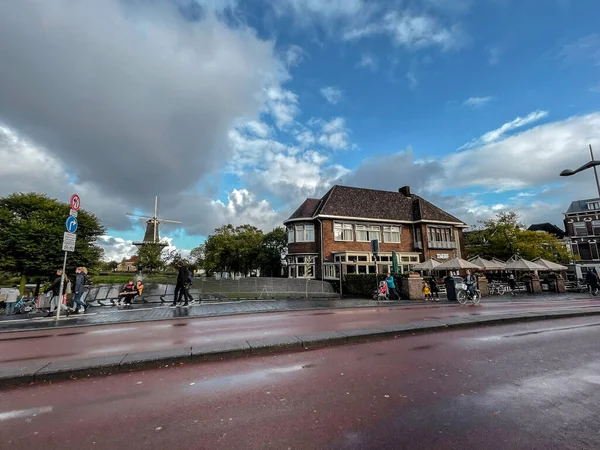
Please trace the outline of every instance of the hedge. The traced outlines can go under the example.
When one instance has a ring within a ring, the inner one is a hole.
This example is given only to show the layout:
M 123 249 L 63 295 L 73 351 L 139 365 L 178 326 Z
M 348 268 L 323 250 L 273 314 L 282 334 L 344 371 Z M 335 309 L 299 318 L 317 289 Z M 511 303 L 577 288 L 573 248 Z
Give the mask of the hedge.
M 380 281 L 384 281 L 386 277 L 383 273 L 378 275 L 372 274 L 348 274 L 344 276 L 343 295 L 345 296 L 368 297 L 370 298 L 378 285 Z M 401 275 L 395 275 L 395 284 L 397 289 L 399 289 L 401 285 Z M 334 287 L 338 293 L 339 282 Z

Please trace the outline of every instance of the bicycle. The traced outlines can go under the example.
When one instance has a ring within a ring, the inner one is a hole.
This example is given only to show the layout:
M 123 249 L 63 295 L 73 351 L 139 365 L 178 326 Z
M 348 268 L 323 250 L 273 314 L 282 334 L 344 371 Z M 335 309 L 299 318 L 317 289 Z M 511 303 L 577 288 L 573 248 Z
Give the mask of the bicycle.
M 502 284 L 496 283 L 492 283 L 490 286 L 489 290 L 489 294 L 491 295 L 495 295 L 497 294 L 501 296 L 508 292 L 508 287 Z
M 460 304 L 465 305 L 470 302 L 474 305 L 478 305 L 481 300 L 481 293 L 479 289 L 475 288 L 475 296 L 472 296 L 471 294 L 466 287 L 460 289 L 457 294 L 457 299 Z

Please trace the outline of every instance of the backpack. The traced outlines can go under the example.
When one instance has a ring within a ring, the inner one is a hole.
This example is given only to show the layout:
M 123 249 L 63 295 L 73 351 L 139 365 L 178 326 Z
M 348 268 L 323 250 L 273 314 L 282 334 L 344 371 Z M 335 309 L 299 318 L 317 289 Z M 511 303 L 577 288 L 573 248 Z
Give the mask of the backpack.
M 188 268 L 187 270 L 187 274 L 186 283 L 188 284 L 192 284 L 193 282 L 193 273 Z
M 88 275 L 84 273 L 84 286 L 89 286 L 93 284 L 92 280 L 88 277 Z

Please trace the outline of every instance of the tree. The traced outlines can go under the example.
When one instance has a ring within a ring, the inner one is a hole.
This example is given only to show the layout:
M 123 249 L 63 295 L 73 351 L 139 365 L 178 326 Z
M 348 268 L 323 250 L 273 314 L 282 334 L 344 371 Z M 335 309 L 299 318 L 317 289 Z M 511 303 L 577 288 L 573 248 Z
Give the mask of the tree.
M 197 269 L 205 269 L 205 244 L 201 244 L 201 245 L 191 250 L 190 255 L 190 264 Z
M 485 258 L 491 258 L 495 257 L 505 261 L 514 255 L 527 259 L 534 259 L 540 257 L 558 263 L 568 263 L 573 259 L 573 255 L 557 237 L 548 233 L 527 230 L 520 220 L 519 215 L 515 212 L 499 212 L 495 218 L 480 222 L 480 225 L 465 237 L 465 245 L 469 257 L 479 255 Z
M 99 270 L 102 271 L 114 271 L 119 266 L 119 262 L 115 261 L 110 261 L 108 262 L 101 262 L 99 265 Z
M 164 245 L 151 243 L 147 243 L 138 247 L 138 254 L 137 267 L 140 272 L 145 271 L 151 273 L 164 269 L 165 264 L 163 258 L 163 253 Z
M 68 204 L 37 193 L 15 193 L 7 197 L 0 198 L 0 270 L 19 275 L 21 279 L 21 286 L 24 287 L 28 277 L 35 276 L 51 276 L 57 269 L 62 268 L 64 253 L 61 249 L 65 224 L 70 208 Z M 76 267 L 83 266 L 92 269 L 99 266 L 104 250 L 96 244 L 97 238 L 105 233 L 105 228 L 95 215 L 84 210 L 80 210 L 77 217 L 78 225 L 75 252 L 70 253 L 67 262 L 67 273 L 73 273 Z
M 263 235 L 262 231 L 251 225 L 242 225 L 235 228 L 230 224 L 217 228 L 214 233 L 208 237 L 202 249 L 199 248 L 194 254 L 197 256 L 203 254 L 203 264 L 208 273 L 220 272 L 233 274 L 240 273 L 247 275 L 251 273 L 258 268 L 257 260 L 263 239 Z
M 288 237 L 284 228 L 278 227 L 265 235 L 258 256 L 257 263 L 262 276 L 280 276 L 282 271 L 284 258 L 287 251 L 287 245 Z

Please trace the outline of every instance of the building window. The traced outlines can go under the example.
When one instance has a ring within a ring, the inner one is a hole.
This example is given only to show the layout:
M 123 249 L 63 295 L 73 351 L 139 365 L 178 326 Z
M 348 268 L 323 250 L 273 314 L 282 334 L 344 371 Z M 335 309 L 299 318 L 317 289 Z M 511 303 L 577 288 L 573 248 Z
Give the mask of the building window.
M 310 224 L 304 225 L 296 225 L 295 229 L 296 235 L 296 242 L 314 242 L 314 225 Z
M 299 264 L 304 264 L 305 262 L 305 257 L 301 256 L 302 257 L 297 257 L 296 259 L 296 263 Z
M 583 222 L 573 223 L 575 237 L 576 236 L 587 236 L 588 234 L 587 228 L 587 224 Z
M 315 278 L 316 260 L 318 259 L 314 256 L 299 256 L 295 257 L 288 257 L 289 265 L 289 278 Z
M 325 265 L 324 268 L 324 277 L 330 279 L 339 279 L 339 266 L 335 265 Z
M 346 255 L 335 255 L 335 261 L 338 262 L 345 262 L 346 260 Z
M 400 243 L 400 237 L 401 239 L 400 231 L 400 227 L 394 226 L 384 226 L 383 228 L 383 232 L 384 242 L 389 243 Z
M 288 227 L 288 243 L 293 243 L 294 241 L 294 228 L 292 227 Z
M 350 224 L 334 223 L 334 241 L 354 241 L 354 233 L 353 226 L 354 225 Z
M 592 222 L 593 234 L 596 236 L 600 236 L 600 221 L 596 220 L 595 220 L 593 221 Z
M 591 202 L 587 204 L 588 210 L 600 210 L 600 202 L 596 201 L 597 202 Z
M 379 226 L 372 226 L 356 225 L 356 236 L 358 242 L 369 242 L 372 240 L 381 240 L 380 237 L 381 231 Z

